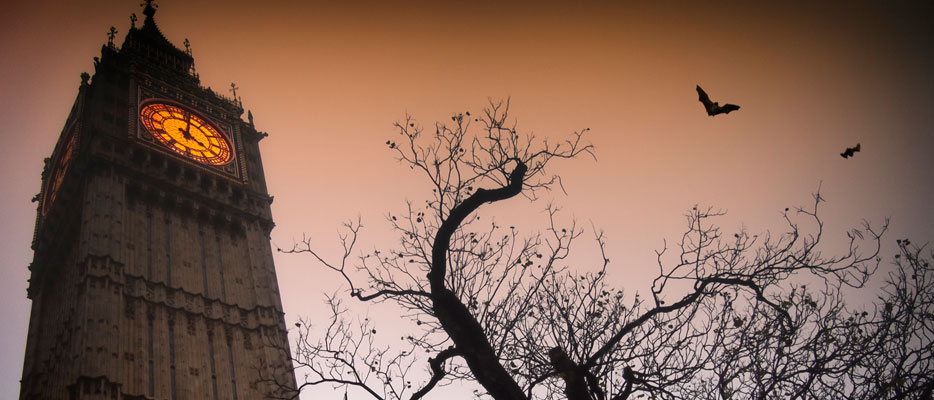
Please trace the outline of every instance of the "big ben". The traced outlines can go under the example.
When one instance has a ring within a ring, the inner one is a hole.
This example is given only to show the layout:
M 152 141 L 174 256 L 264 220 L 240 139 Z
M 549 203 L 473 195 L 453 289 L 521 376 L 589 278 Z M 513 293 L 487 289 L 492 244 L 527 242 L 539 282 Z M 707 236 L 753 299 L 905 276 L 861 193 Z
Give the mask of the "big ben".
M 254 399 L 286 397 L 295 392 L 287 335 L 269 239 L 274 224 L 258 144 L 267 134 L 257 130 L 252 120 L 242 121 L 243 109 L 237 98 L 226 98 L 201 85 L 188 44 L 181 50 L 165 38 L 156 25 L 152 0 L 145 2 L 141 24 L 134 18 L 121 46 L 114 44 L 114 30 L 95 62 L 95 73 L 81 75 L 77 97 L 42 174 L 28 293 L 32 303 L 20 395 L 20 399 L 141 399 Z

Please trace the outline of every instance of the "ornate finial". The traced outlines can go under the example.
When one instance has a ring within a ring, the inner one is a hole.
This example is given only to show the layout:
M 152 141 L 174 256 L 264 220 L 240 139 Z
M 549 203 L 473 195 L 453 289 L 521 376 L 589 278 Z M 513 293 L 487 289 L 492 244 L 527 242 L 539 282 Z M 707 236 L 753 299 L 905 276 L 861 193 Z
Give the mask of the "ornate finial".
M 233 94 L 233 99 L 236 104 L 242 108 L 242 103 L 238 96 L 236 92 L 239 87 L 237 87 L 235 83 L 231 83 L 231 88 L 230 90 Z
M 145 5 L 145 7 L 143 11 L 143 14 L 148 18 L 146 19 L 151 19 L 155 13 L 155 9 L 158 8 L 158 5 L 153 4 L 153 0 L 145 0 L 145 3 L 140 4 L 141 6 Z
M 255 129 L 254 123 L 254 119 L 252 114 L 250 110 L 248 110 L 248 122 L 249 120 L 250 127 Z
M 135 28 L 135 24 L 138 19 L 135 13 L 132 13 L 130 17 L 131 23 L 131 29 L 133 29 Z
M 114 39 L 117 32 L 118 32 L 114 26 L 111 26 L 108 33 L 108 47 L 113 48 L 114 48 Z
M 82 72 L 80 76 L 82 81 L 81 84 L 83 86 L 87 86 L 89 81 L 90 77 L 89 73 L 85 72 Z
M 185 38 L 184 41 L 185 52 L 190 56 L 192 55 L 191 46 L 190 42 L 188 38 Z

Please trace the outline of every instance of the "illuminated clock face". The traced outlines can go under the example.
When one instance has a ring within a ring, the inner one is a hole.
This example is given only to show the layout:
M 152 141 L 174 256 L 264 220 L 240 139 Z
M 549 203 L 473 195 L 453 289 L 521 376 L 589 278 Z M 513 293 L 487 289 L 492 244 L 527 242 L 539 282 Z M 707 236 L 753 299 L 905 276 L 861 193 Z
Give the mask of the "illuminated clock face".
M 189 108 L 180 104 L 165 100 L 153 100 L 143 104 L 140 110 L 140 120 L 144 128 L 161 144 L 179 154 L 201 163 L 209 165 L 223 165 L 229 163 L 232 159 L 232 146 L 222 130 L 208 120 Z
M 47 181 L 42 202 L 42 211 L 43 215 L 48 212 L 55 200 L 59 189 L 70 164 L 74 151 L 76 134 L 72 128 L 65 140 L 63 147 L 58 154 L 50 176 Z

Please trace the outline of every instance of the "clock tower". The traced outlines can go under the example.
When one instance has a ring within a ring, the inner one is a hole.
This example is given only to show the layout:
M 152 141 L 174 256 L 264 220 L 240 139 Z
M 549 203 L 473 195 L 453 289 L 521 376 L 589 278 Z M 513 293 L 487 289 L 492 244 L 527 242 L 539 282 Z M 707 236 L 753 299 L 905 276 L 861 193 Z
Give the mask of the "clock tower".
M 94 75 L 82 74 L 78 95 L 42 174 L 28 293 L 32 303 L 20 398 L 81 400 L 206 399 L 213 400 L 287 398 L 295 393 L 287 336 L 269 239 L 273 224 L 258 143 L 268 135 L 255 129 L 251 114 L 245 123 L 239 98 L 226 98 L 200 85 L 187 40 L 183 51 L 169 42 L 155 25 L 155 6 L 147 0 L 141 27 L 134 16 L 121 47 L 114 44 L 115 28 L 95 64 Z

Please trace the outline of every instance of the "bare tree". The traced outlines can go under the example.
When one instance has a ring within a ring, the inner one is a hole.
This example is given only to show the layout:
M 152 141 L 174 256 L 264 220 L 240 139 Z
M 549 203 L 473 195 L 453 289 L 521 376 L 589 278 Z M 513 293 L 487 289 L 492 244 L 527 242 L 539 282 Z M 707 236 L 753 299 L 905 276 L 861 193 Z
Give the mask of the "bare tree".
M 865 328 L 854 335 L 864 342 L 866 353 L 858 356 L 860 362 L 852 375 L 852 398 L 900 398 L 934 400 L 934 270 L 931 266 L 934 252 L 924 253 L 924 246 L 918 247 L 911 244 L 910 239 L 898 240 L 899 253 L 895 255 L 896 270 L 889 274 L 882 296 L 872 309 L 850 317 L 864 323 Z
M 877 393 L 930 392 L 930 356 L 919 345 L 930 347 L 930 312 L 912 320 L 904 316 L 916 311 L 895 301 L 896 295 L 915 300 L 931 294 L 922 282 L 903 290 L 908 275 L 893 275 L 885 308 L 853 315 L 842 300 L 844 288 L 862 288 L 878 266 L 881 237 L 888 224 L 850 231 L 849 249 L 840 255 L 826 256 L 820 247 L 824 233 L 818 211 L 823 199 L 816 193 L 812 207 L 785 210 L 786 231 L 780 235 L 724 234 L 714 221 L 724 212 L 695 207 L 687 214 L 687 228 L 673 256 L 667 247 L 658 252 L 658 274 L 645 297 L 629 295 L 609 285 L 603 233 L 593 232 L 601 262 L 589 267 L 572 267 L 571 249 L 586 232 L 581 226 L 560 223 L 557 208 L 549 205 L 547 229 L 530 235 L 479 217 L 478 209 L 522 195 L 534 202 L 541 191 L 560 187 L 560 178 L 545 171 L 553 161 L 594 154 L 583 140 L 586 129 L 572 133 L 568 140 L 555 144 L 520 132 L 508 117 L 509 102 L 492 102 L 479 117 L 460 112 L 428 134 L 411 116 L 396 124 L 401 139 L 386 142 L 402 163 L 427 178 L 432 190 L 424 204 L 409 203 L 403 213 L 387 216 L 400 241 L 388 249 L 355 253 L 361 222 L 347 223 L 343 241 L 343 257 L 329 261 L 307 238 L 286 252 L 306 253 L 344 278 L 351 298 L 366 302 L 395 304 L 416 333 L 399 338 L 401 345 L 380 344 L 368 319 L 349 313 L 335 294 L 328 299 L 332 317 L 323 334 L 315 336 L 306 320 L 299 323 L 295 355 L 301 387 L 323 384 L 355 386 L 377 399 L 419 399 L 439 386 L 455 381 L 477 382 L 476 396 L 498 399 L 545 399 L 596 400 L 638 398 L 752 398 L 819 397 L 838 388 L 833 379 L 850 384 L 852 394 L 876 378 Z M 883 351 L 865 339 L 867 333 L 895 335 L 902 323 L 928 327 L 925 336 L 887 345 L 913 351 Z M 887 376 L 874 376 L 865 355 L 886 353 Z
M 802 399 L 806 398 L 845 399 L 889 398 L 894 399 L 930 399 L 934 384 L 932 376 L 932 352 L 934 348 L 934 290 L 931 285 L 934 274 L 929 260 L 922 259 L 922 248 L 910 247 L 910 240 L 899 240 L 899 253 L 895 257 L 895 270 L 890 273 L 878 300 L 867 305 L 848 307 L 844 301 L 844 291 L 837 280 L 824 281 L 816 288 L 800 284 L 781 296 L 781 307 L 786 310 L 792 321 L 793 330 L 786 336 L 772 334 L 774 328 L 784 316 L 773 312 L 751 313 L 734 321 L 733 326 L 722 327 L 729 332 L 722 351 L 716 356 L 706 380 L 696 380 L 688 393 L 695 398 Z

